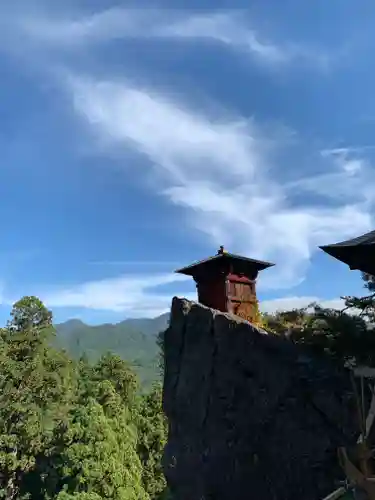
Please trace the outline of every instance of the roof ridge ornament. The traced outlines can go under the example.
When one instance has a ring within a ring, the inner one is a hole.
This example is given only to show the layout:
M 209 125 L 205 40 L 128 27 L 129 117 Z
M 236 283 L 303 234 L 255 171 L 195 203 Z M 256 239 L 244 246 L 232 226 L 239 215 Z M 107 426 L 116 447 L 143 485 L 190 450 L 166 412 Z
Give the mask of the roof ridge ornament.
M 224 247 L 222 244 L 219 248 L 218 252 L 217 250 L 217 255 L 222 255 L 228 253 L 228 252 Z

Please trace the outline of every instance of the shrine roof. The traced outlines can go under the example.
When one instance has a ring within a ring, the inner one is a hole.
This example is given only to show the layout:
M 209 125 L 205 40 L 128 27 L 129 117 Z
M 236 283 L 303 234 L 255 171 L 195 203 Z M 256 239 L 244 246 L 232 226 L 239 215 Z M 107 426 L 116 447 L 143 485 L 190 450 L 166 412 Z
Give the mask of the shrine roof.
M 182 268 L 175 271 L 177 273 L 193 276 L 204 273 L 205 271 L 210 269 L 211 271 L 218 270 L 224 265 L 233 263 L 238 271 L 246 273 L 250 269 L 260 271 L 275 265 L 275 264 L 268 262 L 238 255 L 227 252 L 221 248 L 217 254 L 203 260 L 197 261 L 188 266 Z

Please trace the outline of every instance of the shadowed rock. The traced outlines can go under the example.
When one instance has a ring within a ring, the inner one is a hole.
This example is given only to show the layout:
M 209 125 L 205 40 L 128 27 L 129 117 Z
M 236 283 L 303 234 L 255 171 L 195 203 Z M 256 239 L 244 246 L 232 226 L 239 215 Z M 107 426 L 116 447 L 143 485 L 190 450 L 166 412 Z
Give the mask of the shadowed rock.
M 221 500 L 253 498 L 257 500 L 319 500 L 334 489 L 336 480 L 343 477 L 337 461 L 337 447 L 355 443 L 356 424 L 348 374 L 326 362 L 315 359 L 287 340 L 265 333 L 246 322 L 183 299 L 173 298 L 170 325 L 165 334 L 164 409 L 169 421 L 169 438 L 164 457 L 165 473 L 175 500 Z

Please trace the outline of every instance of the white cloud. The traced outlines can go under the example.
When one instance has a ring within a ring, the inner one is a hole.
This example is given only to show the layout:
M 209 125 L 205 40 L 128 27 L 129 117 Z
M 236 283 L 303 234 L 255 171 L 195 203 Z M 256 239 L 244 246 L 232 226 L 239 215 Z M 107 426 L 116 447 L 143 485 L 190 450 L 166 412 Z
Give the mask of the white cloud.
M 260 303 L 260 308 L 262 312 L 272 313 L 286 311 L 308 307 L 310 304 L 315 303 L 319 304 L 321 307 L 334 309 L 341 310 L 345 307 L 344 301 L 339 298 L 327 300 L 327 299 L 322 300 L 318 297 L 312 296 L 287 296 L 285 297 L 262 301 Z
M 126 317 L 154 317 L 169 311 L 171 306 L 172 296 L 176 295 L 192 301 L 197 301 L 196 292 L 175 291 L 179 282 L 188 281 L 192 279 L 182 275 L 165 274 L 152 276 L 147 275 L 135 276 L 127 275 L 105 280 L 89 282 L 73 286 L 69 288 L 43 293 L 40 296 L 47 306 L 53 308 L 73 308 L 109 311 L 122 314 Z M 344 308 L 344 301 L 339 298 L 328 300 L 313 296 L 286 296 L 275 299 L 260 301 L 260 309 L 264 312 L 272 313 L 307 307 L 313 303 L 317 303 L 323 307 L 341 310 Z M 174 293 L 158 293 L 158 288 L 167 284 L 176 284 Z
M 193 282 L 191 277 L 172 273 L 165 274 L 123 275 L 118 277 L 76 284 L 66 288 L 62 287 L 54 290 L 46 290 L 38 294 L 47 306 L 53 308 L 74 308 L 122 313 L 126 317 L 155 317 L 170 310 L 172 297 L 176 295 L 192 301 L 197 301 L 197 292 L 187 292 L 186 284 L 191 285 Z M 260 300 L 260 309 L 264 312 L 272 313 L 306 307 L 314 302 L 324 307 L 342 310 L 345 302 L 339 298 L 327 300 L 314 296 L 286 296 L 280 298 L 265 300 Z M 166 285 L 174 285 L 173 293 L 160 293 L 160 288 Z M 185 283 L 184 290 L 178 291 L 178 286 Z M 15 302 L 8 299 L 6 303 L 11 305 Z M 4 289 L 0 287 L 0 293 Z
M 349 199 L 352 204 L 356 203 L 361 204 L 362 202 L 373 203 L 375 200 L 375 190 L 372 188 L 375 178 L 373 166 L 364 156 L 366 150 L 371 149 L 368 145 L 367 147 L 358 147 L 329 149 L 321 151 L 321 155 L 325 162 L 325 172 L 308 176 L 299 176 L 285 186 L 289 193 L 297 190 L 303 193 L 309 193 L 338 200 L 342 203 Z
M 38 16 L 28 16 L 19 20 L 19 26 L 36 40 L 55 44 L 59 46 L 74 47 L 88 43 L 96 43 L 121 38 L 147 36 L 147 31 L 158 25 L 161 21 L 160 12 L 150 9 L 134 9 L 113 8 L 86 16 L 74 15 L 57 18 Z
M 189 280 L 187 276 L 175 274 L 155 274 L 153 275 L 125 275 L 111 279 L 88 282 L 67 288 L 43 292 L 40 296 L 47 306 L 52 308 L 63 307 L 69 307 L 112 311 L 124 313 L 126 316 L 135 317 L 147 316 L 152 317 L 170 310 L 171 298 L 173 294 L 160 292 L 159 287 L 170 284 L 177 284 Z M 188 298 L 193 299 L 196 295 L 188 294 Z
M 156 32 L 162 37 L 166 37 L 177 38 L 183 40 L 191 40 L 204 39 L 213 41 L 222 44 L 231 48 L 237 48 L 249 53 L 269 63 L 278 64 L 287 62 L 292 57 L 292 53 L 288 50 L 270 42 L 261 41 L 256 32 L 245 25 L 238 15 L 222 13 L 211 13 L 211 14 L 192 16 L 181 20 L 161 28 Z
M 192 16 L 170 25 L 160 30 L 160 35 L 165 37 L 169 36 L 187 40 L 202 39 L 208 39 L 216 42 L 252 55 L 261 61 L 269 64 L 276 65 L 284 64 L 296 60 L 306 60 L 322 68 L 326 68 L 330 61 L 330 57 L 323 51 L 310 50 L 302 45 L 292 44 L 278 44 L 265 40 L 252 28 L 246 22 L 246 15 L 242 12 L 233 12 L 229 13 L 213 13 L 197 16 Z
M 266 64 L 279 66 L 293 61 L 306 62 L 325 70 L 333 58 L 324 51 L 305 47 L 301 44 L 291 43 L 283 44 L 265 40 L 249 22 L 245 12 L 234 9 L 222 12 L 215 11 L 199 14 L 186 10 L 112 8 L 107 10 L 88 15 L 55 18 L 51 17 L 31 16 L 22 19 L 17 23 L 24 33 L 30 36 L 32 40 L 42 42 L 60 48 L 75 49 L 93 44 L 122 39 L 176 40 L 183 42 L 208 41 L 247 54 Z
M 331 158 L 325 166 L 334 172 L 300 179 L 291 190 L 291 183 L 282 182 L 279 169 L 270 162 L 260 128 L 252 121 L 247 121 L 242 118 L 232 119 L 223 116 L 218 120 L 190 108 L 184 104 L 145 89 L 134 88 L 126 82 L 102 82 L 76 77 L 68 79 L 68 87 L 73 97 L 75 110 L 98 135 L 108 141 L 108 147 L 121 145 L 134 148 L 148 159 L 143 168 L 155 176 L 155 188 L 172 203 L 186 208 L 191 224 L 209 237 L 213 245 L 225 244 L 232 251 L 276 262 L 277 266 L 261 275 L 260 286 L 271 288 L 291 287 L 302 280 L 311 257 L 319 245 L 353 236 L 371 229 L 371 199 L 366 191 L 359 189 L 363 181 L 374 180 L 373 174 L 364 162 L 360 169 L 335 171 L 338 167 Z M 293 194 L 308 190 L 318 193 L 325 199 L 317 201 L 305 196 L 298 202 L 293 202 Z M 336 196 L 339 190 L 345 190 L 345 196 Z M 300 169 L 290 165 L 297 175 Z M 330 178 L 327 186 L 321 183 Z
M 211 122 L 182 108 L 178 107 L 167 99 L 132 87 L 103 82 L 98 84 L 92 81 L 72 77 L 68 82 L 73 93 L 75 109 L 80 112 L 109 139 L 118 142 L 127 141 L 151 158 L 157 157 L 163 165 L 166 174 L 173 177 L 175 182 L 185 183 L 199 178 L 202 164 L 214 176 L 219 175 L 228 180 L 237 175 L 251 175 L 255 161 L 255 148 L 252 148 L 253 137 L 249 134 L 249 124 L 242 120 L 228 124 Z M 229 172 L 226 168 L 234 155 L 237 159 Z M 173 140 L 171 143 L 171 132 L 173 128 Z

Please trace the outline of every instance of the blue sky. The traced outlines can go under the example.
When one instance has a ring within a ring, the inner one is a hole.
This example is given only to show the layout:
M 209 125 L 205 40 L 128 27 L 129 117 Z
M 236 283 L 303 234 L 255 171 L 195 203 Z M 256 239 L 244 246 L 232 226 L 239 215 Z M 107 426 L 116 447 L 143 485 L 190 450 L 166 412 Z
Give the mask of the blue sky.
M 17 0 L 0 5 L 0 178 L 2 225 L 0 252 L 1 318 L 5 322 L 11 304 L 24 294 L 39 295 L 53 311 L 57 322 L 76 316 L 93 323 L 139 316 L 154 316 L 168 309 L 172 295 L 195 296 L 193 283 L 172 274 L 175 268 L 215 253 L 221 243 L 232 252 L 277 263 L 260 275 L 258 289 L 264 310 L 305 305 L 312 300 L 340 306 L 339 296 L 362 292 L 360 277 L 318 250 L 318 246 L 351 237 L 372 229 L 375 197 L 375 107 L 373 63 L 375 16 L 372 3 L 336 0 L 252 2 L 251 9 L 243 2 L 189 2 L 189 9 L 181 2 L 156 2 L 67 1 Z

